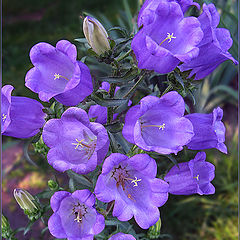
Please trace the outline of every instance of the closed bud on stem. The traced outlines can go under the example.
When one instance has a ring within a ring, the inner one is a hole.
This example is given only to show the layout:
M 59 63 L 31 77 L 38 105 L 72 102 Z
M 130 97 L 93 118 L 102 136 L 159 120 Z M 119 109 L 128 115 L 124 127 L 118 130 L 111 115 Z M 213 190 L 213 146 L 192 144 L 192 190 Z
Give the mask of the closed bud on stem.
M 158 239 L 160 235 L 161 225 L 161 218 L 159 218 L 159 220 L 154 225 L 150 227 L 147 234 L 148 238 L 153 239 Z
M 27 215 L 31 214 L 35 212 L 40 209 L 40 208 L 33 196 L 25 190 L 19 189 L 14 189 L 14 196 L 16 200 L 19 205 L 24 211 Z
M 59 186 L 57 182 L 53 180 L 49 180 L 48 183 L 48 188 L 49 186 L 50 190 L 55 191 L 59 190 Z
M 92 17 L 88 16 L 84 19 L 83 24 L 83 31 L 86 38 L 90 46 L 91 46 L 95 53 L 96 53 L 99 55 L 100 55 L 109 50 L 110 50 L 110 46 L 108 38 L 108 35 L 105 29 L 99 21 Z
M 2 227 L 1 225 L 2 229 L 2 232 L 10 227 L 9 223 L 7 218 L 2 214 Z

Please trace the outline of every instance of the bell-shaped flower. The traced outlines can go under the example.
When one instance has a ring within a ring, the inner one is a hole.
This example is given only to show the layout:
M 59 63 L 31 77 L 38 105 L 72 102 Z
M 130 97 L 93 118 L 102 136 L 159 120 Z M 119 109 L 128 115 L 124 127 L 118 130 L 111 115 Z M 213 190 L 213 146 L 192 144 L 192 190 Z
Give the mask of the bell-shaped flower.
M 83 190 L 78 190 L 72 193 L 64 191 L 59 191 L 54 194 L 51 198 L 50 202 L 52 210 L 54 211 L 53 215 L 49 218 L 48 225 L 49 230 L 52 235 L 57 238 L 66 238 L 69 240 L 93 240 L 95 235 L 99 234 L 105 227 L 105 223 L 104 216 L 98 213 L 94 207 L 95 201 L 95 197 L 89 190 L 85 189 Z
M 200 150 L 212 148 L 216 148 L 220 151 L 226 154 L 227 154 L 227 148 L 225 144 L 224 145 L 225 137 L 225 127 L 222 121 L 221 122 L 223 115 L 223 110 L 219 107 L 215 109 L 214 109 L 212 113 L 208 114 L 198 113 L 189 114 L 185 116 L 186 118 L 190 120 L 193 126 L 194 136 L 191 140 L 187 145 L 189 149 L 196 150 Z
M 173 91 L 164 95 L 160 98 L 152 96 L 148 96 L 141 99 L 140 104 L 130 108 L 125 117 L 125 122 L 122 133 L 125 138 L 130 142 L 147 151 L 154 151 L 163 154 L 177 153 L 177 152 L 182 150 L 184 145 L 188 144 L 193 136 L 193 127 L 190 121 L 184 117 L 185 104 L 183 99 L 177 92 Z
M 92 47 L 93 51 L 100 55 L 109 50 L 110 50 L 110 46 L 108 38 L 108 35 L 105 29 L 99 21 L 92 17 L 88 16 L 84 19 L 83 24 L 83 31 L 86 38 L 90 46 Z
M 108 202 L 115 201 L 113 212 L 113 216 L 117 217 L 121 221 L 127 221 L 134 217 L 138 225 L 143 229 L 147 229 L 158 221 L 160 215 L 158 207 L 162 206 L 168 200 L 168 184 L 160 179 L 156 178 L 157 170 L 157 165 L 154 159 L 150 158 L 147 154 L 138 154 L 130 158 L 125 155 L 118 153 L 113 153 L 103 162 L 102 172 L 98 178 L 95 189 L 95 194 L 97 199 L 103 202 Z
M 231 60 L 236 66 L 238 63 L 232 56 L 228 51 L 232 45 L 233 41 L 232 42 L 231 36 L 229 30 L 222 28 L 217 28 L 220 20 L 220 16 L 215 7 L 214 4 L 208 4 L 210 5 L 203 4 L 203 12 L 198 18 L 201 24 L 201 27 L 204 33 L 204 37 L 197 47 L 199 48 L 199 55 L 195 58 L 190 61 L 183 64 L 179 66 L 180 70 L 183 71 L 192 70 L 189 77 L 192 77 L 195 73 L 195 81 L 203 78 L 210 74 L 216 67 L 222 63 L 227 60 Z
M 42 111 L 44 107 L 36 100 L 25 97 L 10 96 L 14 88 L 10 85 L 5 85 L 1 90 L 1 133 L 4 135 L 19 138 L 28 138 L 36 135 L 43 126 L 45 122 L 44 118 L 45 118 L 46 114 Z
M 199 50 L 197 46 L 202 39 L 203 35 L 198 19 L 194 17 L 184 17 L 182 10 L 179 4 L 175 2 L 159 1 L 155 10 L 154 13 L 148 13 L 144 20 L 143 27 L 135 36 L 132 42 L 131 46 L 138 62 L 138 67 L 141 69 L 153 70 L 161 74 L 165 74 L 170 72 L 175 69 L 180 62 L 187 62 L 198 56 Z
M 84 174 L 88 173 L 94 170 L 98 164 L 102 162 L 108 151 L 109 143 L 108 135 L 106 130 L 100 123 L 91 123 L 86 112 L 80 108 L 72 107 L 65 111 L 60 119 L 50 119 L 45 125 L 43 129 L 43 140 L 50 149 L 47 156 L 48 161 L 57 171 L 63 172 L 70 169 L 77 173 Z
M 41 42 L 32 47 L 30 54 L 30 58 L 34 66 L 33 68 L 29 70 L 25 78 L 25 86 L 39 94 L 39 98 L 43 101 L 49 101 L 53 97 L 62 104 L 69 106 L 73 106 L 84 100 L 87 96 L 91 94 L 93 90 L 92 81 L 89 69 L 84 63 L 76 60 L 77 56 L 77 48 L 67 40 L 61 40 L 56 44 L 56 48 L 47 43 Z
M 132 235 L 128 234 L 120 233 L 118 233 L 113 235 L 108 239 L 111 240 L 136 240 Z
M 141 8 L 139 13 L 138 16 L 138 27 L 144 26 L 144 22 L 148 22 L 148 19 L 153 18 L 154 18 L 156 9 L 157 9 L 160 2 L 175 2 L 179 4 L 184 14 L 187 11 L 190 6 L 194 6 L 200 9 L 200 5 L 192 0 L 146 0 Z
M 167 174 L 164 179 L 166 181 L 169 183 L 169 193 L 177 195 L 185 195 L 198 194 L 203 195 L 214 194 L 215 190 L 214 186 L 210 182 L 214 179 L 215 173 L 215 166 L 210 163 L 205 161 L 206 157 L 205 152 L 200 152 L 196 154 L 195 158 L 189 161 L 190 162 L 179 163 L 178 166 L 173 166 Z

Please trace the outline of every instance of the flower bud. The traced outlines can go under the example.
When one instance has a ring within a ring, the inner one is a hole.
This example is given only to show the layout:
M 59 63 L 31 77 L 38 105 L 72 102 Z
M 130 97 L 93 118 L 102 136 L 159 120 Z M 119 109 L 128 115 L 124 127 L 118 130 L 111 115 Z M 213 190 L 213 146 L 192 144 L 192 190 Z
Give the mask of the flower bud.
M 33 196 L 25 190 L 19 189 L 14 189 L 14 196 L 19 205 L 24 211 L 27 215 L 36 212 L 39 208 L 39 207 L 35 200 Z
M 48 183 L 48 187 L 51 189 L 49 190 L 56 191 L 59 189 L 59 186 L 57 182 L 53 180 L 49 180 Z
M 110 50 L 110 45 L 108 39 L 108 35 L 105 29 L 99 21 L 92 17 L 88 16 L 84 19 L 83 24 L 83 31 L 86 38 L 89 44 L 95 52 L 99 55 L 100 55 L 109 50 Z
M 10 226 L 7 218 L 2 214 L 2 224 L 1 228 L 2 226 L 2 231 L 9 228 Z
M 152 226 L 151 226 L 148 231 L 147 235 L 149 239 L 158 239 L 160 235 L 161 225 L 161 219 L 160 217 L 156 224 Z

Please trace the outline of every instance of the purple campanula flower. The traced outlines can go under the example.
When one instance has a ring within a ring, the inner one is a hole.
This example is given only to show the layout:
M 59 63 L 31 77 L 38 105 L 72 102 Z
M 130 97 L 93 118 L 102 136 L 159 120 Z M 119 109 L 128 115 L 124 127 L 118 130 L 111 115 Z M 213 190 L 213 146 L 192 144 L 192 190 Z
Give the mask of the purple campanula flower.
M 221 120 L 222 120 L 223 114 L 223 110 L 219 107 L 215 109 L 214 109 L 212 113 L 208 114 L 198 113 L 189 114 L 185 116 L 186 118 L 190 120 L 193 126 L 194 133 L 195 135 L 187 145 L 189 149 L 195 150 L 199 150 L 212 148 L 216 148 L 220 151 L 226 154 L 227 154 L 227 148 L 225 144 L 224 145 L 225 137 L 225 127 Z
M 132 42 L 131 46 L 136 56 L 138 63 L 138 68 L 152 70 L 162 74 L 168 73 L 175 69 L 180 62 L 186 62 L 198 56 L 199 50 L 197 46 L 202 39 L 203 35 L 198 19 L 194 17 L 188 17 L 184 18 L 183 13 L 179 4 L 175 2 L 159 1 L 155 11 L 142 20 L 144 26 L 135 36 Z
M 148 23 L 148 19 L 154 18 L 156 13 L 155 12 L 160 2 L 175 2 L 179 4 L 184 14 L 187 11 L 190 6 L 195 6 L 199 9 L 200 9 L 200 5 L 192 0 L 146 0 L 140 10 L 138 17 L 138 27 L 142 26 L 147 21 Z
M 176 92 L 172 91 L 160 98 L 152 96 L 144 97 L 140 102 L 140 104 L 130 108 L 125 117 L 125 124 L 122 132 L 124 137 L 130 142 L 147 151 L 155 151 L 162 154 L 168 154 L 173 153 L 177 154 L 177 152 L 182 150 L 184 145 L 188 144 L 193 136 L 193 127 L 190 121 L 183 116 L 185 111 L 185 106 L 183 98 Z
M 50 201 L 52 210 L 54 211 L 53 215 L 49 218 L 48 225 L 49 230 L 52 235 L 57 238 L 66 238 L 69 240 L 93 240 L 95 235 L 99 234 L 103 230 L 105 226 L 104 216 L 98 213 L 94 207 L 95 201 L 95 197 L 89 190 L 85 189 L 83 190 L 78 190 L 72 193 L 64 191 L 58 191 L 52 196 Z
M 61 40 L 56 44 L 56 48 L 47 43 L 41 42 L 32 47 L 30 54 L 30 58 L 34 66 L 33 68 L 28 71 L 25 80 L 25 85 L 34 92 L 39 93 L 39 98 L 43 101 L 49 101 L 53 97 L 61 103 L 68 106 L 72 106 L 76 105 L 89 95 L 90 95 L 93 90 L 90 72 L 87 66 L 83 63 L 76 60 L 77 56 L 77 51 L 75 46 L 66 40 Z
M 86 112 L 80 108 L 72 107 L 65 111 L 60 119 L 50 119 L 45 125 L 43 129 L 43 140 L 50 149 L 47 156 L 49 164 L 53 166 L 57 170 L 62 172 L 71 169 L 76 173 L 85 174 L 94 170 L 98 164 L 100 164 L 108 152 L 109 142 L 107 131 L 100 123 L 91 123 Z
M 118 234 L 115 234 L 108 239 L 110 240 L 136 240 L 132 235 L 128 234 L 120 233 L 116 233 Z
M 195 81 L 203 78 L 210 74 L 217 66 L 227 60 L 232 60 L 235 65 L 239 64 L 238 63 L 227 50 L 232 46 L 232 42 L 231 36 L 229 30 L 222 28 L 217 28 L 220 20 L 220 16 L 215 7 L 214 4 L 208 4 L 210 5 L 203 4 L 203 12 L 198 18 L 201 24 L 202 29 L 204 33 L 204 37 L 197 47 L 199 48 L 199 55 L 195 58 L 190 61 L 183 64 L 179 66 L 180 70 L 183 71 L 192 70 L 189 77 L 192 77 L 195 73 Z
M 96 198 L 103 202 L 110 202 L 115 200 L 115 203 L 113 211 L 113 216 L 117 217 L 121 221 L 127 221 L 134 216 L 137 223 L 141 228 L 146 229 L 157 222 L 160 216 L 158 208 L 166 202 L 168 198 L 168 184 L 160 179 L 156 178 L 157 168 L 156 162 L 146 154 L 138 154 L 130 158 L 120 153 L 113 153 L 103 162 L 102 172 L 98 178 L 95 189 Z
M 12 91 L 14 88 L 10 85 L 5 85 L 1 91 L 1 133 L 4 135 L 19 138 L 28 138 L 36 135 L 43 126 L 45 122 L 44 117 L 47 115 L 42 111 L 44 107 L 36 100 L 25 97 L 11 96 Z
M 196 154 L 195 159 L 188 161 L 190 162 L 179 163 L 178 166 L 173 166 L 167 174 L 164 179 L 166 181 L 169 183 L 169 193 L 177 195 L 188 195 L 197 193 L 201 195 L 214 194 L 215 190 L 214 186 L 210 182 L 214 179 L 215 173 L 215 166 L 210 163 L 205 161 L 206 157 L 205 152 L 200 152 Z

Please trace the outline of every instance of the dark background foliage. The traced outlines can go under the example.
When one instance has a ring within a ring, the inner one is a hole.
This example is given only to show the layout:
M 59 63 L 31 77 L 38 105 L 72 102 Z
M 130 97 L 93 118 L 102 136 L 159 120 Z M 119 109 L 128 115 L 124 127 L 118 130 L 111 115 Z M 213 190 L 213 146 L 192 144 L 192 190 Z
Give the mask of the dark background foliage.
M 170 239 L 183 240 L 187 239 L 194 240 L 202 239 L 213 240 L 232 240 L 238 237 L 237 222 L 237 205 L 238 201 L 237 190 L 237 141 L 238 137 L 237 122 L 237 106 L 238 94 L 237 68 L 229 61 L 217 68 L 212 75 L 206 78 L 195 94 L 196 102 L 194 109 L 198 112 L 210 112 L 214 107 L 219 105 L 224 108 L 224 121 L 227 131 L 227 145 L 230 153 L 226 156 L 214 149 L 206 151 L 208 160 L 216 165 L 216 176 L 213 182 L 216 188 L 216 194 L 212 196 L 171 196 L 166 204 L 161 208 L 162 228 L 162 239 Z M 36 94 L 32 92 L 24 86 L 24 78 L 27 71 L 32 67 L 28 54 L 33 45 L 42 41 L 55 45 L 58 40 L 65 39 L 77 44 L 74 39 L 83 37 L 82 30 L 82 20 L 80 16 L 85 11 L 95 15 L 104 25 L 108 29 L 111 24 L 129 27 L 127 20 L 129 18 L 128 14 L 123 15 L 123 10 L 129 6 L 133 15 L 137 12 L 137 0 L 129 0 L 129 5 L 123 4 L 128 1 L 110 0 L 29 0 L 3 0 L 3 85 L 10 84 L 15 87 L 14 94 L 38 99 Z M 46 187 L 47 181 L 51 176 L 51 171 L 47 176 L 45 170 L 48 164 L 41 162 L 41 169 L 32 166 L 26 158 L 22 141 L 11 138 L 3 137 L 3 211 L 9 219 L 13 228 L 24 226 L 26 218 L 17 205 L 12 196 L 13 189 L 17 187 L 28 189 L 34 194 L 39 192 Z M 230 29 L 234 42 L 230 52 L 237 59 L 237 12 L 238 8 L 236 0 L 220 0 L 215 3 L 221 15 L 220 26 Z M 45 227 L 37 223 L 34 232 L 24 238 L 20 235 L 19 239 L 51 239 L 46 236 L 41 238 L 41 230 Z M 166 170 L 170 163 L 167 159 L 158 162 L 160 172 Z M 59 178 L 64 186 L 65 181 L 63 175 L 59 174 Z M 85 55 L 79 50 L 78 55 L 79 59 Z M 202 4 L 203 1 L 196 1 Z M 210 3 L 212 1 L 204 1 Z

